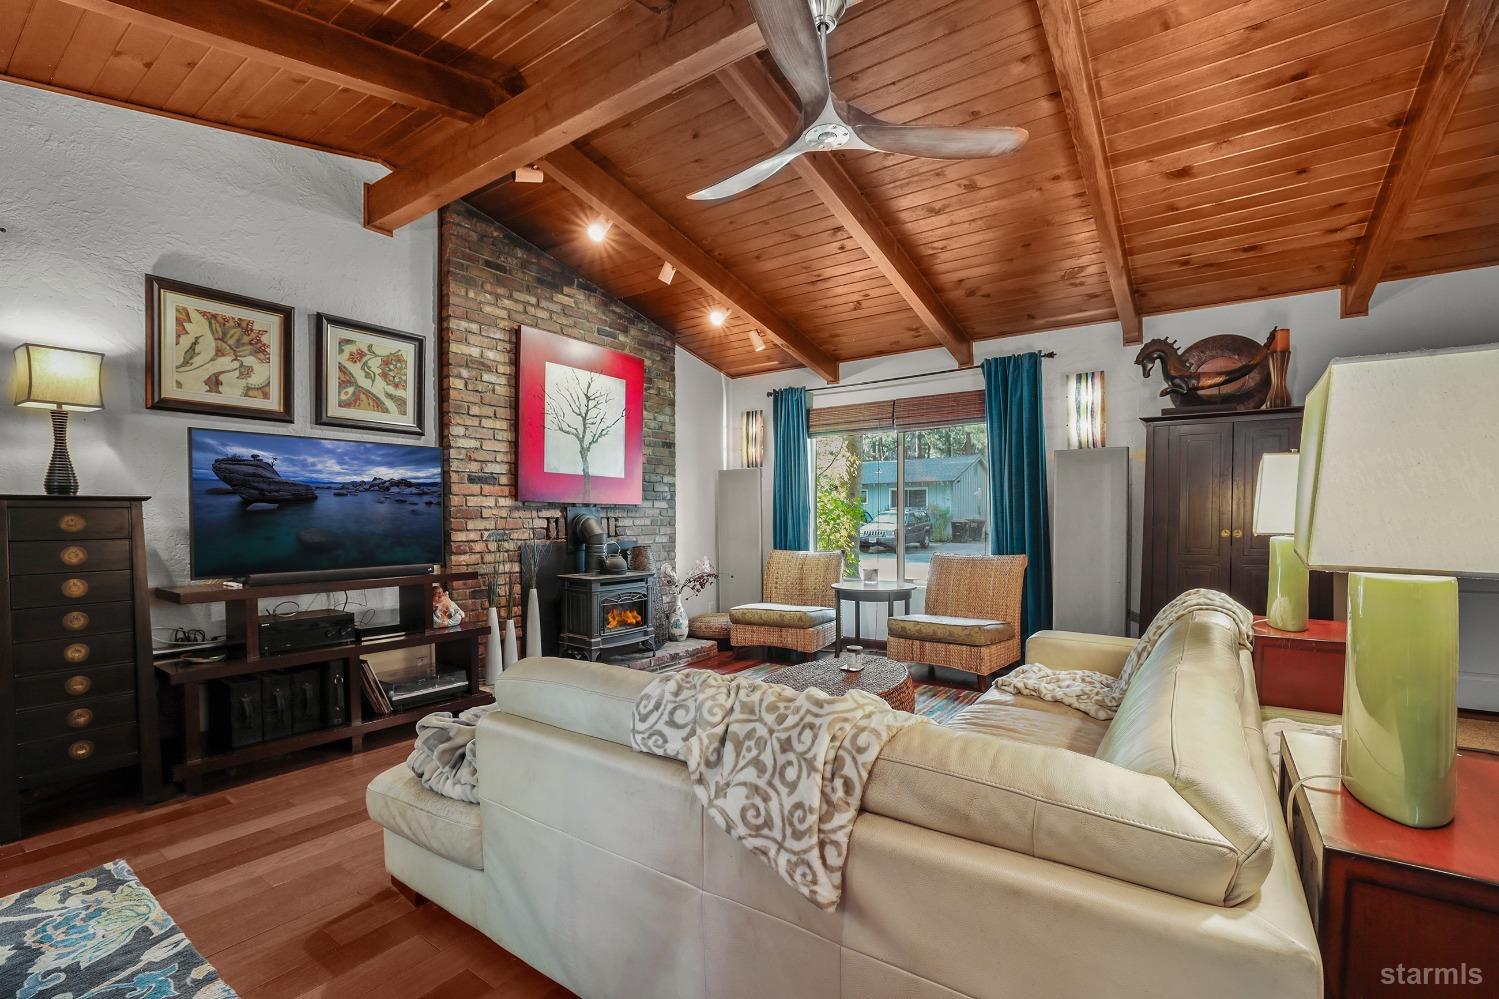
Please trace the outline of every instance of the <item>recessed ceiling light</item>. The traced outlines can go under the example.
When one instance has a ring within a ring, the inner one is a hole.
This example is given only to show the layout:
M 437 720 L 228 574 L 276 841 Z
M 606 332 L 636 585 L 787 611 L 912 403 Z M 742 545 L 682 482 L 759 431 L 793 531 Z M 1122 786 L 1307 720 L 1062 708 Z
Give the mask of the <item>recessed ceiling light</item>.
M 589 223 L 586 230 L 588 238 L 596 243 L 603 243 L 612 225 L 610 221 L 601 219 Z
M 728 311 L 724 308 L 720 306 L 715 306 L 710 309 L 708 317 L 710 324 L 716 327 L 721 327 L 726 323 L 728 316 Z

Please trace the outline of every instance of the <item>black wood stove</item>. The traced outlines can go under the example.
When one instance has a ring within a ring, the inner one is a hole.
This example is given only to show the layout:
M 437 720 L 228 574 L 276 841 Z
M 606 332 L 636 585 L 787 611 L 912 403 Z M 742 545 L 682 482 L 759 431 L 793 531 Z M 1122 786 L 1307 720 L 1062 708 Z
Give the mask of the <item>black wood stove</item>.
M 609 651 L 644 645 L 655 653 L 655 634 L 650 615 L 650 592 L 652 572 L 632 571 L 618 574 L 593 572 L 560 574 L 562 622 L 559 643 L 562 653 L 578 655 L 594 662 Z

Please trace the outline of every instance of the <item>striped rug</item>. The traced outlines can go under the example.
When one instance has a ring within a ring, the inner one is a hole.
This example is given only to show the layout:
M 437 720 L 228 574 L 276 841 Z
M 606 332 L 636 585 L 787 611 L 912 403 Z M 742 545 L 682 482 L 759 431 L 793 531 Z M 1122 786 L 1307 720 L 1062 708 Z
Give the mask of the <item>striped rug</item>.
M 965 707 L 978 699 L 980 695 L 979 691 L 962 689 L 927 683 L 913 677 L 916 689 L 915 713 L 928 718 L 941 725 L 949 720 Z M 762 679 L 784 664 L 762 663 L 735 672 L 731 675 Z

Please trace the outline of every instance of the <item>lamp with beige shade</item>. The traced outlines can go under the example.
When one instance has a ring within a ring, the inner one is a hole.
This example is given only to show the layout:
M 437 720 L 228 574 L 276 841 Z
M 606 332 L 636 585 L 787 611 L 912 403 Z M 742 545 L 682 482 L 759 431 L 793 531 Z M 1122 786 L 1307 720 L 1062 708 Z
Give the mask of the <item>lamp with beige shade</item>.
M 69 413 L 95 411 L 104 408 L 102 393 L 102 353 L 26 343 L 15 348 L 14 404 L 19 407 L 49 409 L 53 433 L 53 451 L 44 482 L 45 492 L 50 495 L 76 495 L 79 490 L 79 483 L 68 452 L 67 438 Z
M 1306 400 L 1296 495 L 1296 551 L 1310 568 L 1349 572 L 1342 764 L 1344 786 L 1365 805 L 1408 826 L 1444 826 L 1454 815 L 1458 655 L 1458 577 L 1499 577 L 1499 532 L 1495 525 L 1499 477 L 1499 352 L 1498 344 L 1458 349 L 1333 360 Z
M 1271 627 L 1288 632 L 1302 632 L 1308 628 L 1309 570 L 1295 551 L 1296 486 L 1299 469 L 1299 454 L 1295 452 L 1275 452 L 1263 455 L 1257 473 L 1253 514 L 1253 533 L 1257 536 L 1269 535 L 1269 559 L 1266 621 Z

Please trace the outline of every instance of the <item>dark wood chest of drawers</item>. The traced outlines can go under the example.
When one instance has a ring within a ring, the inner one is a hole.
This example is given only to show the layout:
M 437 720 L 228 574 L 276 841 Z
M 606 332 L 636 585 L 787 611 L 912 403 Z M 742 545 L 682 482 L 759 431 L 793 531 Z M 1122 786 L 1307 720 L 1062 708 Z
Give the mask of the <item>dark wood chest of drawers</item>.
M 88 775 L 127 769 L 138 772 L 145 799 L 160 798 L 161 781 L 141 498 L 13 496 L 0 496 L 0 842 L 20 838 L 22 793 L 35 788 L 50 788 Z

